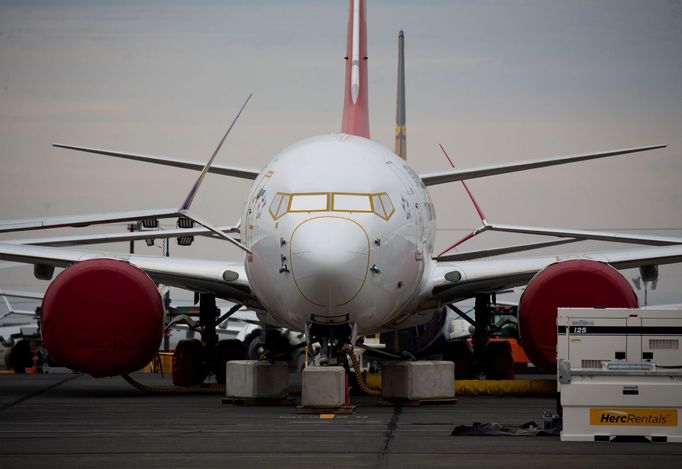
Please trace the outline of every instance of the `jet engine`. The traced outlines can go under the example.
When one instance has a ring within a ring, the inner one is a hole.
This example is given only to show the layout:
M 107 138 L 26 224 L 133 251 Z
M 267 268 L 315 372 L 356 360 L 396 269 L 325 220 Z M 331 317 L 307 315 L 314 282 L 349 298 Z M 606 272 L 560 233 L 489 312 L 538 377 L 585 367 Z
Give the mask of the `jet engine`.
M 518 316 L 519 320 L 519 331 L 522 345 L 530 361 L 541 370 L 552 372 L 556 370 L 556 359 L 557 331 L 556 320 L 558 307 L 612 308 L 616 307 L 629 308 L 639 307 L 637 297 L 627 280 L 615 269 L 608 264 L 591 260 L 567 260 L 552 264 L 536 274 L 528 284 L 520 300 Z
M 112 259 L 94 259 L 80 262 L 64 270 L 49 286 L 44 297 L 41 309 L 41 328 L 44 346 L 55 361 L 74 370 L 97 377 L 117 375 L 138 370 L 150 362 L 158 351 L 163 333 L 163 310 L 162 301 L 155 284 L 144 271 L 126 262 Z

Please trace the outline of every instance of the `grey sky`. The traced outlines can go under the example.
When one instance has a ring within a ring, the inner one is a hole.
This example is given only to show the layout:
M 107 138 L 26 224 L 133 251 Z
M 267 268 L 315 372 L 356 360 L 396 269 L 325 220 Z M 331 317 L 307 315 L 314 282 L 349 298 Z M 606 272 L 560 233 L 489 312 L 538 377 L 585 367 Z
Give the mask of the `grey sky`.
M 340 128 L 347 6 L 345 1 L 207 1 L 191 2 L 0 1 L 0 219 L 179 205 L 196 175 L 180 170 L 67 152 L 49 147 L 52 141 L 205 160 L 249 91 L 254 97 L 218 157 L 218 161 L 260 167 L 285 146 L 307 136 L 336 131 Z M 668 142 L 670 149 L 641 155 L 476 180 L 470 184 L 490 219 L 500 222 L 590 228 L 676 228 L 682 226 L 682 3 L 674 1 L 368 1 L 371 128 L 374 139 L 392 148 L 397 33 L 402 27 L 406 35 L 408 142 L 409 163 L 419 172 L 448 167 L 436 146 L 443 143 L 461 167 L 512 160 Z M 246 182 L 210 175 L 196 199 L 197 212 L 216 223 L 235 222 L 249 186 Z M 478 223 L 474 212 L 458 184 L 432 188 L 440 228 L 471 228 Z M 223 242 L 205 241 L 190 249 L 173 248 L 176 255 L 237 259 L 240 253 Z M 663 267 L 661 301 L 679 300 L 680 267 Z M 27 268 L 0 269 L 0 285 L 19 288 L 31 279 Z M 517 242 L 526 238 L 485 235 L 470 246 Z M 461 232 L 439 231 L 438 247 L 460 236 Z M 590 244 L 599 250 L 610 245 Z

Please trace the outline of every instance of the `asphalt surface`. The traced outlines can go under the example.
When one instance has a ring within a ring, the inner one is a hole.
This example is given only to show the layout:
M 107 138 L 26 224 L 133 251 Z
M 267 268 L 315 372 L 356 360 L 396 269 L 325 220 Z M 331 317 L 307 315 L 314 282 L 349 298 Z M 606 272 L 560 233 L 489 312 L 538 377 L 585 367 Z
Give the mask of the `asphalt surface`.
M 64 467 L 289 467 L 301 468 L 358 467 L 522 467 L 526 468 L 553 467 L 653 467 L 657 468 L 682 467 L 682 444 L 648 443 L 596 443 L 560 442 L 559 437 L 499 436 L 451 436 L 452 427 L 477 422 L 496 422 L 516 426 L 529 421 L 542 422 L 543 410 L 555 408 L 554 398 L 462 397 L 455 406 L 394 407 L 377 405 L 377 398 L 361 396 L 351 399 L 358 407 L 355 415 L 337 415 L 333 418 L 298 414 L 295 407 L 248 407 L 221 404 L 220 395 L 149 395 L 135 389 L 120 378 L 95 379 L 84 375 L 51 374 L 47 375 L 0 375 L 0 468 L 29 467 L 53 468 Z M 139 379 L 151 384 L 161 383 L 161 377 L 154 375 L 138 375 Z

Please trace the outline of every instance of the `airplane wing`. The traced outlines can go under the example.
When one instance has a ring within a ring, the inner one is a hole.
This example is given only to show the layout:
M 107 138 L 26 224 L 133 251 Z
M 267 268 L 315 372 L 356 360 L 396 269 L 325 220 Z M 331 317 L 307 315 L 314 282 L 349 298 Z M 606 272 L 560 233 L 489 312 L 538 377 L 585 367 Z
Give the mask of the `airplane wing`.
M 560 237 L 565 237 L 573 239 L 592 240 L 638 244 L 663 246 L 667 245 L 682 244 L 682 238 L 676 237 L 668 237 L 648 235 L 640 235 L 625 233 L 620 233 L 599 231 L 556 228 L 537 227 L 501 224 L 485 222 L 485 230 L 494 231 Z
M 35 311 L 19 310 L 15 309 L 9 301 L 8 297 L 17 298 L 25 298 L 38 300 L 42 300 L 42 295 L 34 294 L 23 292 L 16 292 L 0 290 L 0 294 L 6 306 L 6 311 L 0 315 L 0 320 L 12 315 L 21 316 L 28 316 L 32 318 L 36 315 Z M 0 342 L 2 342 L 2 337 L 0 337 Z
M 42 300 L 44 295 L 39 293 L 8 290 L 0 289 L 0 296 L 15 298 L 29 299 L 38 300 Z
M 581 241 L 580 239 L 571 239 L 534 243 L 522 244 L 498 248 L 494 248 L 472 251 L 457 252 L 457 253 L 435 257 L 433 258 L 439 262 L 468 260 L 489 257 L 493 257 L 501 255 L 526 251 L 544 248 Z M 33 243 L 25 243 L 28 244 L 35 244 Z
M 197 292 L 205 292 L 214 294 L 220 298 L 243 304 L 251 308 L 264 309 L 259 301 L 252 295 L 243 264 L 225 261 L 201 260 L 115 253 L 107 253 L 38 246 L 17 245 L 0 243 L 0 259 L 31 264 L 40 264 L 58 267 L 66 267 L 77 262 L 97 258 L 112 258 L 128 262 L 144 271 L 156 282 Z
M 670 237 L 613 232 L 560 228 L 538 227 L 492 223 L 481 215 L 482 225 L 441 251 L 434 259 L 442 261 L 453 260 L 462 260 L 466 259 L 460 255 L 444 255 L 466 241 L 486 231 L 494 231 L 568 238 L 562 241 L 567 243 L 585 240 L 590 240 L 659 246 L 677 245 L 682 244 L 682 237 Z M 555 240 L 549 244 L 538 243 L 488 250 L 494 253 L 489 256 L 513 252 L 518 252 L 550 246 L 554 243 L 563 244 Z M 486 257 L 485 251 L 481 252 L 485 255 L 477 256 L 478 252 L 472 252 L 468 258 L 481 257 Z
M 532 258 L 510 259 L 437 262 L 432 272 L 430 285 L 426 285 L 428 299 L 423 306 L 431 307 L 472 297 L 479 293 L 493 292 L 524 285 L 538 272 L 549 265 L 561 260 L 572 259 L 588 259 L 607 263 L 617 269 L 625 269 L 648 265 L 655 265 L 682 262 L 682 245 L 667 246 L 635 249 L 631 250 L 590 253 L 579 255 L 548 256 Z
M 468 169 L 454 169 L 422 174 L 419 175 L 424 184 L 428 186 L 489 176 L 527 170 L 531 169 L 576 162 L 607 157 L 628 154 L 661 148 L 665 148 L 668 145 L 655 145 L 649 146 L 607 151 L 603 152 L 554 157 L 526 161 L 522 161 L 492 165 Z
M 100 244 L 125 241 L 130 241 L 154 239 L 163 239 L 177 237 L 204 236 L 216 237 L 212 230 L 201 227 L 199 228 L 173 229 L 127 232 L 98 234 L 51 237 L 27 239 L 5 240 L 2 242 L 10 244 L 17 244 L 41 246 L 70 246 L 94 244 Z M 239 231 L 236 226 L 223 226 L 216 228 L 224 233 L 234 233 Z
M 54 147 L 79 151 L 83 152 L 133 160 L 187 169 L 201 171 L 206 164 L 192 161 L 175 159 L 166 157 L 120 152 L 102 149 L 84 147 L 54 143 Z M 259 172 L 258 170 L 234 166 L 212 164 L 208 170 L 208 172 L 221 175 L 235 177 L 244 179 L 255 180 Z
M 104 224 L 152 219 L 172 218 L 182 216 L 177 208 L 167 208 L 165 209 L 158 209 L 91 214 L 64 216 L 46 217 L 38 219 L 24 219 L 6 220 L 0 221 L 0 233 L 36 230 L 52 228 L 73 227 L 83 227 L 96 224 Z

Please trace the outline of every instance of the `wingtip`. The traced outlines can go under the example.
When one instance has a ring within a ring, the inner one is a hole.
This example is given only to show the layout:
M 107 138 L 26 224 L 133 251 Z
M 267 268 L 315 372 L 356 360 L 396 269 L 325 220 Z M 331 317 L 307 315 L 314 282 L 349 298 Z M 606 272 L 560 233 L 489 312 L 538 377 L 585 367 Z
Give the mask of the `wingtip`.
M 52 147 L 65 149 L 76 150 L 81 150 L 84 148 L 72 145 L 53 142 Z

